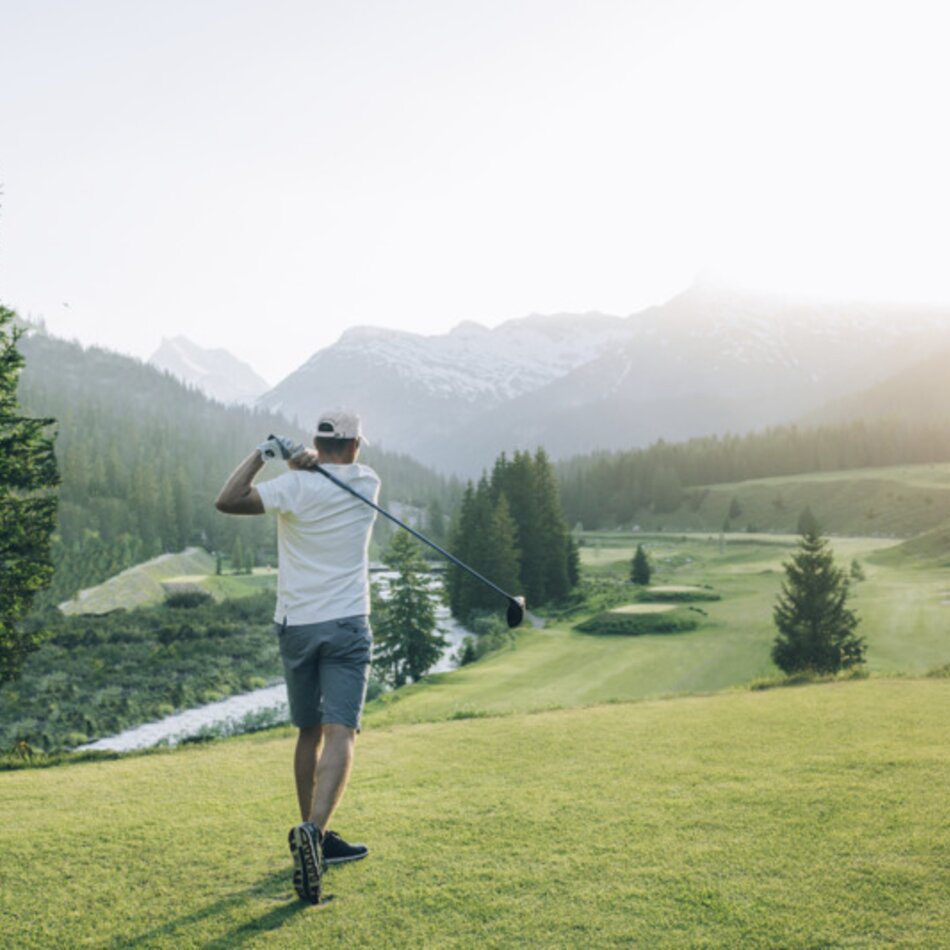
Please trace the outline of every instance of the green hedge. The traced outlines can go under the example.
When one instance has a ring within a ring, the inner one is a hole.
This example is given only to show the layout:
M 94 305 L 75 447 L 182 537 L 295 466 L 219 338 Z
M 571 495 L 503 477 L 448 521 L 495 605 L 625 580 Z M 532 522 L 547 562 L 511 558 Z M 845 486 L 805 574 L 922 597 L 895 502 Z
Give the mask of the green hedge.
M 642 602 L 673 603 L 711 602 L 721 600 L 721 595 L 710 589 L 697 589 L 693 591 L 679 591 L 675 592 L 656 590 L 649 587 L 645 587 L 636 591 L 635 595 L 636 599 Z
M 684 632 L 696 629 L 700 621 L 679 611 L 657 614 L 621 614 L 607 611 L 598 614 L 574 627 L 579 632 L 596 635 L 624 635 L 631 636 L 649 634 L 663 634 Z

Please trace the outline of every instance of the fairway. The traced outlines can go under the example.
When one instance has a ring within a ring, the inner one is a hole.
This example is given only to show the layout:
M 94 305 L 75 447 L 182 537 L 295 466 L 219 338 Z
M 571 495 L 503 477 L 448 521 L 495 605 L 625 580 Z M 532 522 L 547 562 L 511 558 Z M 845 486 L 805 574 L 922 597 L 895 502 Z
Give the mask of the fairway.
M 868 681 L 618 705 L 491 719 L 367 730 L 359 744 L 357 771 L 334 826 L 373 849 L 367 861 L 328 872 L 325 888 L 335 899 L 323 908 L 307 908 L 293 895 L 285 834 L 293 819 L 292 738 L 288 729 L 154 756 L 0 774 L 2 881 L 0 904 L 6 945 L 18 947 L 469 947 L 835 947 L 940 946 L 950 930 L 950 802 L 945 792 L 950 782 L 950 679 Z
M 823 531 L 838 535 L 890 537 L 912 537 L 950 519 L 950 465 L 942 463 L 871 468 L 788 475 L 695 487 L 687 491 L 685 501 L 673 512 L 655 513 L 645 509 L 637 512 L 635 520 L 644 531 L 719 532 L 727 518 L 731 531 L 746 533 L 795 531 L 801 512 L 808 506 L 818 519 Z M 730 515 L 735 500 L 741 514 Z
M 798 541 L 793 537 L 731 539 L 722 546 L 716 538 L 655 535 L 642 538 L 656 569 L 656 588 L 683 587 L 713 588 L 721 600 L 702 602 L 701 627 L 689 632 L 606 637 L 589 636 L 573 630 L 574 624 L 596 612 L 551 623 L 545 630 L 520 630 L 514 646 L 449 674 L 439 674 L 375 701 L 368 706 L 368 722 L 378 725 L 504 714 L 680 694 L 710 693 L 777 675 L 769 653 L 776 634 L 771 613 L 783 579 L 782 567 Z M 894 544 L 873 538 L 831 539 L 837 562 L 846 569 L 852 558 L 861 558 L 868 579 L 852 586 L 854 607 L 862 621 L 858 632 L 868 640 L 867 669 L 873 673 L 923 673 L 950 661 L 950 611 L 946 570 L 899 559 L 893 564 L 878 564 L 869 556 Z M 582 547 L 584 573 L 618 590 L 616 609 L 628 602 L 636 588 L 625 581 L 636 542 L 630 533 L 607 536 L 614 546 Z

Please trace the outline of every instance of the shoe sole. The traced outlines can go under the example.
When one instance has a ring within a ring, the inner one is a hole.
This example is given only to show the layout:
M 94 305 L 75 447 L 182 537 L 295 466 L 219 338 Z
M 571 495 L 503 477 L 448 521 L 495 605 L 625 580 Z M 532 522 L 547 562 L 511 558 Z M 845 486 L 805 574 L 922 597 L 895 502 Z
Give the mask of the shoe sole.
M 288 843 L 294 862 L 293 884 L 299 898 L 314 905 L 320 904 L 320 891 L 321 865 L 318 846 L 314 848 L 314 841 L 300 825 L 291 829 L 288 836 Z

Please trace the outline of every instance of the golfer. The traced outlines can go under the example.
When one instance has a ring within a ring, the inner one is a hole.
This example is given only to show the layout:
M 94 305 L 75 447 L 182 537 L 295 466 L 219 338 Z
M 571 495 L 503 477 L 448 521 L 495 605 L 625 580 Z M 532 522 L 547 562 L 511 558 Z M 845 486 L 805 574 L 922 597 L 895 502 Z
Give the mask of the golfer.
M 292 721 L 299 730 L 293 762 L 301 822 L 290 830 L 289 842 L 294 861 L 294 886 L 301 899 L 319 904 L 322 866 L 361 859 L 369 852 L 365 845 L 349 844 L 327 827 L 348 783 L 366 691 L 371 658 L 372 635 L 369 620 L 368 545 L 376 512 L 311 468 L 318 465 L 376 502 L 381 481 L 372 469 L 357 462 L 362 439 L 360 416 L 352 411 L 340 409 L 325 413 L 318 419 L 313 451 L 294 445 L 290 440 L 271 437 L 242 462 L 226 482 L 215 503 L 219 511 L 237 515 L 258 515 L 270 510 L 278 513 L 278 587 L 275 620 Z M 265 457 L 287 458 L 288 472 L 254 487 L 253 480 L 263 466 Z

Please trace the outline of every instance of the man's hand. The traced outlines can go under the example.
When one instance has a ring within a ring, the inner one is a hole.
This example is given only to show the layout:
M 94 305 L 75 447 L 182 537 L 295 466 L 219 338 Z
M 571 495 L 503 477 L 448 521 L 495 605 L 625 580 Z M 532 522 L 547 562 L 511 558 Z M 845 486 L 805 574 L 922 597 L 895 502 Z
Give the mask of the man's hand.
M 258 446 L 258 450 L 264 460 L 279 459 L 290 460 L 307 451 L 301 444 L 294 442 L 288 438 L 279 436 L 269 435 L 267 439 Z
M 311 449 L 303 449 L 302 451 L 292 456 L 287 462 L 289 469 L 302 470 L 312 470 L 316 468 L 318 464 L 318 453 Z

